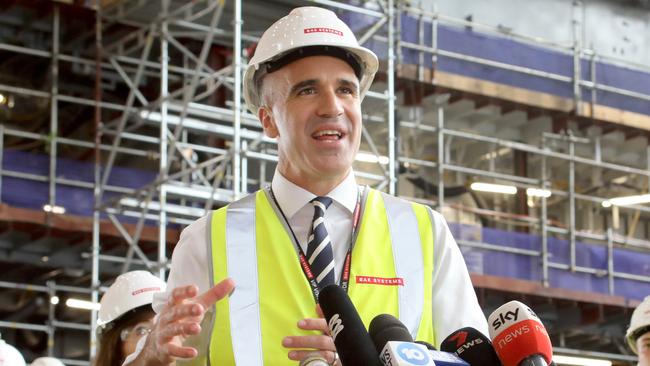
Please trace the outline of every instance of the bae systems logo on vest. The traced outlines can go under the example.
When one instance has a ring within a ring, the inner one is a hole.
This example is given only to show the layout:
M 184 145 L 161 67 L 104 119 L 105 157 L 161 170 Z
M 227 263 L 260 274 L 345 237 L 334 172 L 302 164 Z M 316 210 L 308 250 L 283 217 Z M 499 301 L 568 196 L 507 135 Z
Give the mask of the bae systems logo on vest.
M 355 276 L 356 283 L 361 284 L 386 285 L 384 286 L 404 286 L 404 279 L 399 277 L 393 278 L 388 278 L 368 276 Z
M 338 313 L 333 315 L 328 324 L 328 325 L 332 339 L 335 342 L 337 335 L 344 329 L 344 325 L 342 323 L 342 319 L 341 321 L 340 317 Z

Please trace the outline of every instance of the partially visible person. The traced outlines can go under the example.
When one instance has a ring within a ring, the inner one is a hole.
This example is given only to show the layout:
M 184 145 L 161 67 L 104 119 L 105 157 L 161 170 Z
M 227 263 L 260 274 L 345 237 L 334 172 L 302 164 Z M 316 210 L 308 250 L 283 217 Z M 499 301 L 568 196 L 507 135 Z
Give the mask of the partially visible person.
M 0 339 L 0 366 L 25 366 L 26 364 L 23 357 L 19 351 L 14 347 L 6 343 L 4 340 Z
M 56 358 L 52 357 L 40 357 L 36 359 L 29 365 L 32 366 L 65 366 L 65 364 L 61 361 Z
M 163 291 L 167 288 L 165 282 L 146 271 L 137 270 L 125 273 L 119 276 L 103 296 L 100 302 L 100 307 L 97 324 L 98 342 L 99 349 L 95 362 L 95 366 L 118 366 L 122 364 L 128 355 L 134 352 L 137 343 L 140 338 L 150 332 L 153 325 L 154 312 L 151 306 L 154 293 Z
M 629 345 L 633 352 L 639 356 L 639 360 L 637 366 L 650 366 L 650 296 L 647 296 L 639 306 L 634 311 L 631 318 L 630 325 L 627 331 L 626 336 Z

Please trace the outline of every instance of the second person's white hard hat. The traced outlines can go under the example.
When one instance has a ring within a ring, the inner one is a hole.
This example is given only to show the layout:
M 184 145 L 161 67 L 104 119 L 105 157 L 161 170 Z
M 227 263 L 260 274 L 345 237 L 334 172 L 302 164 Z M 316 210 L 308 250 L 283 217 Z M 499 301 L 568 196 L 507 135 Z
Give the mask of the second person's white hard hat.
M 109 324 L 128 312 L 141 306 L 147 305 L 152 303 L 154 293 L 166 290 L 166 283 L 148 271 L 138 270 L 125 273 L 117 277 L 115 281 L 103 296 L 100 302 L 100 308 L 97 321 L 98 327 L 98 332 L 101 333 Z
M 300 58 L 312 55 L 324 55 L 329 54 L 345 60 L 353 66 L 360 82 L 360 97 L 362 98 L 368 90 L 378 68 L 378 60 L 376 55 L 370 50 L 359 45 L 355 35 L 348 26 L 331 11 L 323 8 L 308 6 L 295 8 L 286 16 L 276 22 L 264 32 L 250 61 L 244 77 L 244 96 L 249 110 L 256 115 L 261 105 L 261 99 L 258 82 L 265 72 L 272 72 L 272 70 L 266 70 L 264 66 L 274 68 L 273 61 L 284 60 L 277 63 L 276 69 Z M 300 54 L 294 52 L 305 52 Z
M 65 366 L 65 364 L 61 361 L 56 358 L 52 357 L 40 357 L 33 361 L 30 365 L 31 366 Z
M 626 333 L 626 338 L 630 347 L 635 354 L 639 354 L 636 345 L 636 339 L 642 335 L 650 331 L 650 296 L 647 296 L 642 302 L 634 311 L 631 318 L 630 325 Z
M 14 347 L 6 343 L 4 340 L 0 339 L 0 366 L 25 366 L 26 364 L 23 357 L 18 350 Z

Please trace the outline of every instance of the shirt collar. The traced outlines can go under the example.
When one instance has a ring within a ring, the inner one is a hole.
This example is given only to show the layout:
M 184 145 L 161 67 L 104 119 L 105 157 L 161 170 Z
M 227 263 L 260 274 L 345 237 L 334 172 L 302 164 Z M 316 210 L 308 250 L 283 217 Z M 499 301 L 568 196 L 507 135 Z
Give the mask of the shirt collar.
M 283 176 L 280 172 L 276 170 L 271 185 L 274 194 L 278 204 L 288 219 L 291 219 L 298 211 L 312 200 L 316 195 L 293 183 Z M 342 182 L 326 195 L 343 207 L 352 214 L 356 206 L 358 191 L 358 187 L 352 169 Z

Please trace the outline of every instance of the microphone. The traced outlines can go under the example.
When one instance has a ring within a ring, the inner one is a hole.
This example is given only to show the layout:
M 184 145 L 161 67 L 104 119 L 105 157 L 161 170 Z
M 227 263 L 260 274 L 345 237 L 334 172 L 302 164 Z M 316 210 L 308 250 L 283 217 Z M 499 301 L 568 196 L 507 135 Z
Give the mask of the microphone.
M 345 366 L 368 365 L 368 366 L 379 365 L 379 356 L 369 335 L 357 311 L 345 291 L 337 285 L 329 285 L 322 289 L 319 295 L 318 300 L 324 315 L 328 323 L 328 326 L 342 365 Z
M 399 320 L 391 315 L 385 314 L 380 314 L 371 321 L 369 328 L 369 333 L 376 347 L 380 354 L 380 359 L 383 366 L 469 366 L 467 363 L 454 355 L 448 353 L 436 351 L 434 347 L 426 342 L 413 342 L 413 339 L 407 327 Z
M 504 366 L 548 366 L 552 361 L 552 345 L 548 334 L 540 319 L 529 307 L 518 301 L 510 301 L 497 309 L 488 317 L 489 332 L 496 352 Z
M 490 340 L 484 334 L 472 327 L 466 327 L 458 330 L 447 337 L 441 344 L 441 350 L 447 352 L 453 353 L 471 365 L 476 366 L 501 366 L 501 363 Z
M 420 340 L 416 341 L 415 342 L 415 343 L 423 345 L 429 350 L 432 351 L 437 351 L 437 350 L 433 345 L 429 343 L 424 341 L 418 341 Z
M 387 342 L 391 341 L 414 342 L 414 340 L 406 326 L 398 319 L 389 314 L 379 314 L 371 322 L 369 326 L 369 334 L 378 352 L 382 351 Z

